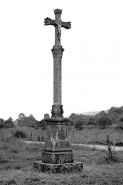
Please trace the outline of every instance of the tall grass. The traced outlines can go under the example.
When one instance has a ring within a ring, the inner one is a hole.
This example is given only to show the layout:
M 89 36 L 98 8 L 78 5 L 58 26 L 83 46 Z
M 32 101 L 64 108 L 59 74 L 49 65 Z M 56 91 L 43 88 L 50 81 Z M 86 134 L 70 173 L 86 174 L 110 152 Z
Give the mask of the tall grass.
M 110 141 L 113 145 L 115 139 L 115 143 L 119 142 L 123 142 L 123 140 L 121 140 L 121 135 L 118 131 L 113 128 L 101 129 L 103 130 L 96 128 L 90 129 L 86 128 L 80 131 L 78 131 L 74 130 L 74 138 L 73 135 L 73 131 L 70 131 L 69 135 L 71 139 L 71 142 L 88 144 L 92 143 L 93 144 L 101 144 L 105 145 L 106 144 L 106 140 L 108 134 L 109 135 Z

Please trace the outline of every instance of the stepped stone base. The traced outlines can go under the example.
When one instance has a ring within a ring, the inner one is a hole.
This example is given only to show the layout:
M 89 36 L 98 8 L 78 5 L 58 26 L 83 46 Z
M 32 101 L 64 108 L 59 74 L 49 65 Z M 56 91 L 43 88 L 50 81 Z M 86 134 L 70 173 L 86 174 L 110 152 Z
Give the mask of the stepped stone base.
M 57 105 L 53 105 L 52 114 L 52 118 L 50 118 L 44 119 L 46 127 L 46 137 L 44 149 L 42 152 L 42 157 L 41 161 L 35 161 L 33 165 L 33 168 L 38 171 L 40 172 L 55 173 L 77 172 L 81 172 L 83 168 L 83 163 L 81 162 L 74 162 L 74 159 L 72 150 L 70 142 L 68 138 L 68 127 L 70 120 L 66 118 L 63 118 L 62 114 L 63 114 L 62 106 L 61 105 L 55 106 Z
M 83 163 L 81 162 L 65 163 L 55 164 L 47 163 L 43 163 L 42 161 L 41 161 L 34 162 L 34 166 L 33 164 L 34 169 L 40 172 L 55 173 L 64 173 L 68 172 L 66 173 L 75 172 L 81 172 L 83 169 Z

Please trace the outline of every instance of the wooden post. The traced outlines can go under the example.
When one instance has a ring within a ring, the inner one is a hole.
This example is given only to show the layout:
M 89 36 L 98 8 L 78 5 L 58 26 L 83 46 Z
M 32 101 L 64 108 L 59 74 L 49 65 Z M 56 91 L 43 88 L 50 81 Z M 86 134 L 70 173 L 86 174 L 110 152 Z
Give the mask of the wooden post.
M 3 134 L 3 130 L 1 128 L 1 137 L 3 141 L 4 139 Z
M 38 141 L 40 141 L 40 136 L 38 134 Z
M 75 144 L 75 134 L 73 129 L 73 134 L 74 142 Z
M 113 142 L 114 148 L 115 151 L 115 137 Z
M 31 131 L 31 136 L 30 140 L 32 141 L 32 133 Z
M 108 153 L 109 154 L 108 158 L 108 162 L 111 161 L 112 161 L 112 153 L 111 146 L 109 138 L 109 135 L 107 135 L 107 141 Z

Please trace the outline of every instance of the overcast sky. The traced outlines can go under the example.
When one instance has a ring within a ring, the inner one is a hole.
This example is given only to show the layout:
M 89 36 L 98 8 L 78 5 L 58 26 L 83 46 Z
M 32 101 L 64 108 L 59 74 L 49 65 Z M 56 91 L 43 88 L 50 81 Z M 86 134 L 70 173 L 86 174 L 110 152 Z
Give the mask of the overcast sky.
M 61 17 L 63 21 L 71 21 L 71 29 L 67 30 L 62 28 L 61 42 L 64 49 L 65 49 L 62 60 L 62 102 L 64 110 L 64 116 L 68 116 L 72 113 L 81 113 L 91 111 L 99 111 L 108 109 L 113 106 L 123 106 L 123 0 L 55 0 L 1 0 L 0 3 L 0 118 L 7 119 L 11 116 L 14 119 L 18 118 L 19 113 L 23 113 L 28 117 L 31 113 L 38 120 L 42 119 L 44 114 L 47 113 L 51 114 L 51 109 L 53 102 L 53 59 L 51 51 L 54 44 L 54 26 L 44 26 L 44 18 L 49 17 L 53 19 L 55 18 L 53 10 L 58 8 L 63 10 Z

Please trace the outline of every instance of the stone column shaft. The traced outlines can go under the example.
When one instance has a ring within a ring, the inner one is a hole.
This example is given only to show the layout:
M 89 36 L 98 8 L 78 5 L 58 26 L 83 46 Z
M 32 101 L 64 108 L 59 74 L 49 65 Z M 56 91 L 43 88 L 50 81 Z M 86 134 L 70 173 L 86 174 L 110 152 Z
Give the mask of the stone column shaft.
M 56 105 L 61 105 L 62 100 L 61 97 L 62 99 L 61 95 L 62 91 L 61 86 L 62 81 L 61 83 L 62 79 L 61 72 L 61 58 L 55 58 L 54 61 L 54 71 L 53 69 L 54 73 L 54 77 L 53 82 L 54 80 L 53 96 L 53 104 Z
M 62 74 L 61 70 L 62 70 L 61 64 L 62 56 L 64 49 L 63 50 L 62 46 L 57 46 L 55 45 L 52 50 L 53 56 L 53 62 L 54 60 L 53 69 L 54 67 L 53 72 L 53 77 L 54 75 L 53 84 L 53 99 L 52 114 L 53 118 L 55 116 L 62 116 L 63 112 L 61 102 L 62 104 L 62 94 L 61 90 L 62 90 L 61 86 L 62 80 Z

